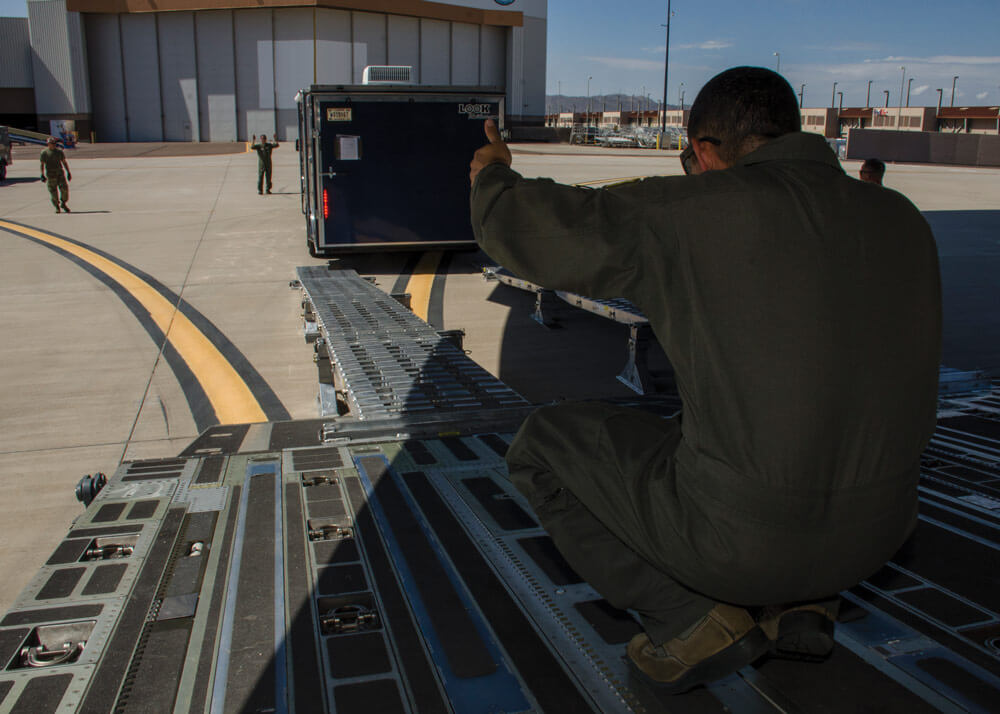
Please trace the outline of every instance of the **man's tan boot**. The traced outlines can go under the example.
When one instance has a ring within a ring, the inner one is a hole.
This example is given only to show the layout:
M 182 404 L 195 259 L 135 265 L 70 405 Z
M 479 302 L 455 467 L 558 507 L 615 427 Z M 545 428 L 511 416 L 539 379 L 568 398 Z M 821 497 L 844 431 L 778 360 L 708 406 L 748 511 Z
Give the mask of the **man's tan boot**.
M 645 633 L 634 635 L 627 648 L 629 661 L 642 676 L 663 691 L 673 694 L 681 693 L 694 687 L 726 676 L 753 662 L 768 651 L 769 645 L 768 639 L 745 609 L 725 604 L 717 604 L 707 615 L 681 635 L 659 646 L 654 645 Z
M 775 657 L 810 662 L 821 662 L 828 658 L 834 648 L 834 626 L 839 608 L 839 600 L 828 600 L 784 605 L 765 608 L 759 617 L 759 626 L 771 642 L 771 652 Z

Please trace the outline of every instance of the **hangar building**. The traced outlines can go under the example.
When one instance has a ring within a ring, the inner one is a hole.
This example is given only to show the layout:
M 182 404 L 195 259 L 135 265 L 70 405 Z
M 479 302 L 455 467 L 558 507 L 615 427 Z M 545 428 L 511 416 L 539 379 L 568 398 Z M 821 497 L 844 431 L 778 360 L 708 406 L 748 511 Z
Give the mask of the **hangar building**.
M 73 119 L 82 139 L 94 132 L 98 141 L 241 141 L 263 133 L 286 141 L 296 138 L 295 93 L 312 84 L 360 84 L 366 65 L 410 65 L 414 85 L 493 86 L 506 92 L 508 121 L 512 127 L 540 125 L 544 122 L 547 0 L 452 0 L 443 3 L 420 0 L 28 0 L 28 21 L 35 107 L 39 128 L 45 131 L 51 119 Z

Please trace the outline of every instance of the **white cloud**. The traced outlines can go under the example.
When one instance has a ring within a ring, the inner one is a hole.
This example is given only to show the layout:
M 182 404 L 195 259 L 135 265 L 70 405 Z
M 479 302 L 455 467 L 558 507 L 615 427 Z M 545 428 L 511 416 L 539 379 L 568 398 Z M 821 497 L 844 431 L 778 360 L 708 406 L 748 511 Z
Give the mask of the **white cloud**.
M 726 40 L 709 40 L 697 43 L 681 44 L 673 46 L 676 49 L 691 49 L 714 50 L 726 49 L 733 46 L 733 42 Z
M 837 45 L 829 46 L 807 46 L 805 49 L 823 51 L 850 52 L 870 52 L 876 49 L 875 45 L 869 43 L 853 42 L 848 42 Z
M 989 92 L 982 92 L 975 95 L 978 100 L 982 100 L 986 98 L 989 94 Z
M 725 49 L 734 46 L 732 41 L 726 40 L 714 39 L 694 43 L 676 44 L 670 46 L 672 50 L 698 49 L 711 51 Z M 645 52 L 663 55 L 666 49 L 664 45 L 654 47 L 647 47 L 641 48 Z
M 917 87 L 912 90 L 912 96 L 918 96 L 922 94 L 928 90 L 930 87 L 930 85 L 921 85 Z
M 959 56 L 940 55 L 928 57 L 894 56 L 890 56 L 883 59 L 866 59 L 865 63 L 904 62 L 935 65 L 979 65 L 1000 64 L 1000 56 Z
M 597 57 L 589 56 L 582 59 L 584 59 L 617 69 L 628 70 L 662 70 L 664 65 L 662 61 L 647 60 L 635 58 L 613 57 Z

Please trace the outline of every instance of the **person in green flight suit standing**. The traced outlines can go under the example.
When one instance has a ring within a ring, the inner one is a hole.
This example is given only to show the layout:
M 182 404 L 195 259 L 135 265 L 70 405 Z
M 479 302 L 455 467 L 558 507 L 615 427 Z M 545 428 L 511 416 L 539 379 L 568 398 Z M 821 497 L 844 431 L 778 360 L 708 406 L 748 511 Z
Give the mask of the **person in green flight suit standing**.
M 63 211 L 67 213 L 71 212 L 67 204 L 69 194 L 68 183 L 71 179 L 71 174 L 63 151 L 59 148 L 57 139 L 50 137 L 47 142 L 47 148 L 40 153 L 41 179 L 46 181 L 51 200 L 57 214 Z
M 257 152 L 258 158 L 258 175 L 257 190 L 258 194 L 263 194 L 264 181 L 266 177 L 266 192 L 270 195 L 272 187 L 272 167 L 271 152 L 279 146 L 278 142 L 268 143 L 267 136 L 262 134 L 259 143 L 255 134 L 253 137 L 253 142 L 251 148 Z

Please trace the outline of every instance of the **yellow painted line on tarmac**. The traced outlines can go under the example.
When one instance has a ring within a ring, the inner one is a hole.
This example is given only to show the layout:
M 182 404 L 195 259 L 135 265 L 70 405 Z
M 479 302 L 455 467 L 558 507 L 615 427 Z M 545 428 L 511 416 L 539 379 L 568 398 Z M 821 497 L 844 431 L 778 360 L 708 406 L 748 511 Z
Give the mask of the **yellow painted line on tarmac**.
M 417 316 L 427 322 L 428 316 L 431 291 L 436 272 L 443 255 L 442 251 L 430 251 L 423 254 L 414 269 L 407 284 L 405 291 L 411 295 L 411 309 Z
M 194 324 L 147 282 L 114 262 L 84 247 L 45 232 L 0 220 L 0 226 L 12 232 L 31 237 L 64 250 L 89 264 L 111 278 L 126 290 L 147 310 L 154 321 L 192 371 L 211 403 L 221 424 L 251 423 L 268 421 L 262 408 L 243 379 L 216 347 Z

